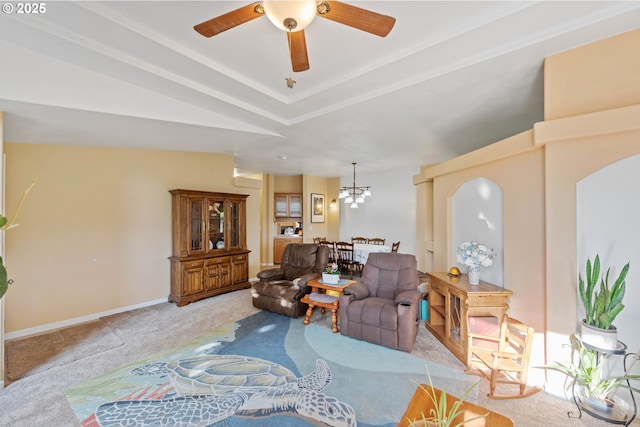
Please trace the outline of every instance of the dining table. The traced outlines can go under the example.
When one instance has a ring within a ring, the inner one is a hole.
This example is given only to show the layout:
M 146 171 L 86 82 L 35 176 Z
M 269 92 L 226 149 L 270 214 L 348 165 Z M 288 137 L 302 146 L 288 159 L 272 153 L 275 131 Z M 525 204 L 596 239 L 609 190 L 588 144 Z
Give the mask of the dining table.
M 367 261 L 369 254 L 373 252 L 391 252 L 391 247 L 384 245 L 364 244 L 360 244 L 356 243 L 353 248 L 354 250 L 353 257 L 354 261 L 356 261 L 364 265 Z

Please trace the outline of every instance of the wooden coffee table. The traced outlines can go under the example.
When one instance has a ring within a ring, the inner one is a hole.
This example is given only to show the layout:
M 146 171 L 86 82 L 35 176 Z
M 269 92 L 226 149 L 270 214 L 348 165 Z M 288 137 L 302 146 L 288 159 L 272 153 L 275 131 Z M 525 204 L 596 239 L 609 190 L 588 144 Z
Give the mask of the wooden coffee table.
M 313 310 L 316 306 L 321 308 L 321 313 L 325 315 L 326 309 L 330 309 L 332 314 L 332 329 L 333 333 L 339 332 L 337 325 L 337 316 L 339 305 L 339 295 L 343 293 L 345 288 L 357 282 L 352 280 L 341 280 L 341 284 L 333 285 L 321 283 L 320 279 L 315 279 L 308 282 L 308 286 L 312 287 L 312 292 L 303 296 L 301 302 L 308 304 L 308 309 L 303 323 L 308 326 Z

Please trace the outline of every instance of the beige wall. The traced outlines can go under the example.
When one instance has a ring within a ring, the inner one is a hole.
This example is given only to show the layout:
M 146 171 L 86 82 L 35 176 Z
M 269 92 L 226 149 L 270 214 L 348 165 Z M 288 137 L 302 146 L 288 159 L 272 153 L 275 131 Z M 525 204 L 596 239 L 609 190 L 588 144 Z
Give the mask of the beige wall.
M 274 230 L 274 193 L 303 193 L 303 242 L 308 243 L 313 242 L 313 237 L 320 236 L 325 236 L 329 239 L 337 240 L 339 232 L 339 206 L 330 209 L 329 204 L 333 194 L 337 195 L 339 184 L 339 178 L 326 178 L 307 175 L 295 176 L 294 177 L 268 175 L 264 175 L 263 197 L 261 219 L 262 237 L 261 246 L 263 250 L 260 261 L 263 266 L 273 266 L 273 243 L 274 233 L 279 230 Z M 311 223 L 311 193 L 325 194 L 325 223 Z
M 296 176 L 274 176 L 274 193 L 302 193 L 303 189 L 303 178 L 300 174 Z
M 434 270 L 442 271 L 453 264 L 454 249 L 451 245 L 450 198 L 462 182 L 474 177 L 487 177 L 500 185 L 504 191 L 504 284 L 515 293 L 510 300 L 510 314 L 532 325 L 545 340 L 538 340 L 533 350 L 536 356 L 544 355 L 540 363 L 565 360 L 569 357 L 563 347 L 577 327 L 577 284 L 576 185 L 584 177 L 618 160 L 640 153 L 640 54 L 640 30 L 550 57 L 545 64 L 545 85 L 546 121 L 535 124 L 534 129 L 441 164 L 423 167 L 421 174 L 414 177 L 423 213 L 417 230 L 423 238 L 421 245 L 428 266 L 430 256 Z M 559 393 L 563 377 L 551 375 L 548 390 Z M 628 310 L 639 310 L 638 301 L 625 301 Z M 633 181 L 640 179 L 639 174 L 628 178 Z M 427 248 L 433 244 L 433 254 Z M 428 240 L 432 231 L 433 241 Z
M 575 49 L 557 54 L 546 58 L 544 75 L 545 89 L 545 121 L 632 105 L 640 104 L 640 57 L 637 50 L 640 45 L 640 29 L 638 29 Z
M 504 286 L 513 291 L 514 295 L 509 302 L 511 314 L 539 330 L 544 330 L 545 295 L 544 290 L 544 150 L 540 148 L 534 149 L 531 131 L 506 140 L 516 148 L 509 156 L 504 153 L 503 158 L 494 161 L 491 155 L 495 150 L 490 148 L 479 150 L 464 163 L 452 162 L 451 168 L 447 168 L 445 163 L 432 168 L 426 167 L 414 180 L 419 186 L 420 201 L 432 202 L 432 206 L 420 206 L 420 210 L 433 212 L 432 220 L 428 214 L 420 224 L 421 234 L 432 237 L 433 257 L 423 266 L 426 271 L 446 271 L 455 264 L 455 249 L 452 240 L 452 223 L 451 200 L 457 190 L 464 182 L 477 177 L 485 177 L 495 182 L 503 189 L 504 205 Z M 432 193 L 431 201 L 424 195 Z
M 23 190 L 36 176 L 40 180 L 29 195 L 19 219 L 21 226 L 7 234 L 7 263 L 10 277 L 15 280 L 6 297 L 6 332 L 18 331 L 151 302 L 166 299 L 169 293 L 170 268 L 168 258 L 171 254 L 171 200 L 168 190 L 177 188 L 249 194 L 247 202 L 247 243 L 251 253 L 249 259 L 249 277 L 255 277 L 259 268 L 259 233 L 260 191 L 255 185 L 239 187 L 234 185 L 233 170 L 234 156 L 216 154 L 89 147 L 6 143 L 4 148 L 7 158 L 7 182 L 6 195 L 8 212 L 14 210 Z

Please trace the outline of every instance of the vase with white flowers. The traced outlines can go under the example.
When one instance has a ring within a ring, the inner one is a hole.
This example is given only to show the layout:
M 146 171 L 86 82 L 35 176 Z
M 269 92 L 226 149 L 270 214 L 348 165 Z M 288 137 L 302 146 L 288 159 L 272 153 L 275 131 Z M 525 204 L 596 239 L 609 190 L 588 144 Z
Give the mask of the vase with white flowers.
M 457 262 L 466 265 L 468 269 L 468 279 L 470 285 L 479 285 L 479 271 L 480 267 L 488 267 L 492 265 L 495 254 L 494 250 L 481 243 L 475 241 L 463 242 L 457 250 Z

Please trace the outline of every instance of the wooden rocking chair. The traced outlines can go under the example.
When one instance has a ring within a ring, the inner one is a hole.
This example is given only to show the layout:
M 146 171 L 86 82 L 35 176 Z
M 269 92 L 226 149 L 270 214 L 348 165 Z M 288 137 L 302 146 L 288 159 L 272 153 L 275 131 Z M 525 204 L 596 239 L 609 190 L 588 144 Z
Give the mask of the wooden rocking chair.
M 505 314 L 501 320 L 498 334 L 484 334 L 472 332 L 474 328 L 470 327 L 467 339 L 467 368 L 465 372 L 476 375 L 484 376 L 490 381 L 490 391 L 487 396 L 494 399 L 507 399 L 528 397 L 540 391 L 542 387 L 532 387 L 527 390 L 526 383 L 534 329 L 523 324 Z M 503 395 L 495 395 L 497 383 L 518 385 L 519 394 Z M 470 321 L 483 319 L 470 317 Z

